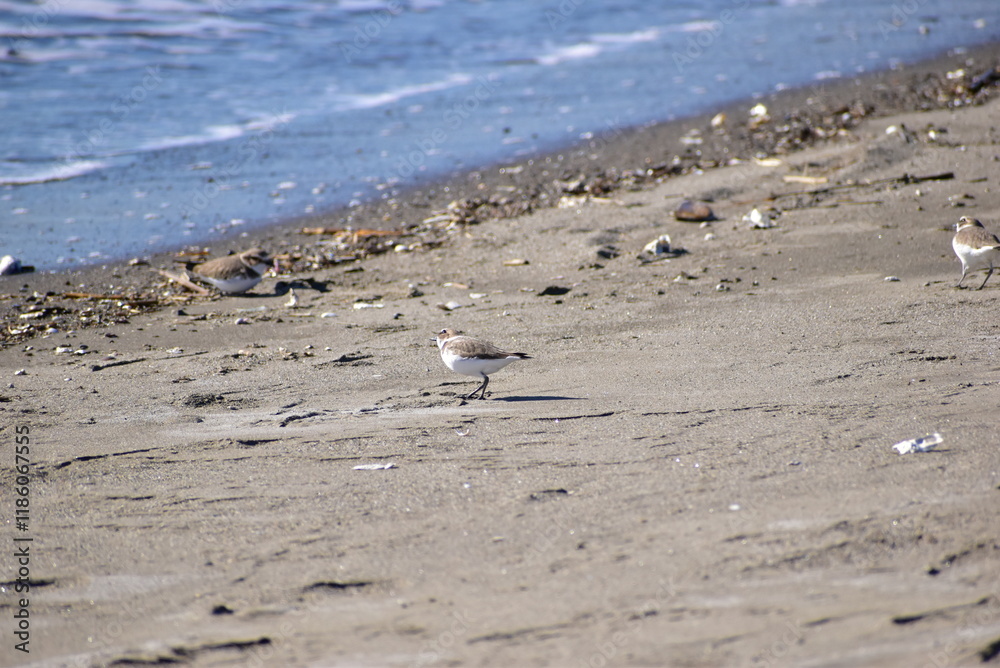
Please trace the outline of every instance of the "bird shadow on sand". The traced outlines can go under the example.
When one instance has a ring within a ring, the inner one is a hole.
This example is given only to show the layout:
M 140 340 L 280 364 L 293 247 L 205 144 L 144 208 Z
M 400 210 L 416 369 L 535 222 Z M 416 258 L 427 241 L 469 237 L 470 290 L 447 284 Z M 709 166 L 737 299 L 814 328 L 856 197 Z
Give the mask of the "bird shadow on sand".
M 583 397 L 572 397 L 553 395 L 535 395 L 531 396 L 490 397 L 490 400 L 497 401 L 512 402 L 553 401 L 582 401 L 587 399 Z

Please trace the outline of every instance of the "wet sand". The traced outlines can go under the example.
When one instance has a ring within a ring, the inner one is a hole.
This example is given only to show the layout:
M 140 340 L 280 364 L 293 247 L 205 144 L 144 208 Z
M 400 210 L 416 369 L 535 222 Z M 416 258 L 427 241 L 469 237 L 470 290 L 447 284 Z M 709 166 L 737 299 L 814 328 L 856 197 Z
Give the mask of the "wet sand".
M 0 351 L 4 440 L 12 453 L 15 427 L 30 427 L 31 455 L 31 548 L 31 654 L 14 652 L 11 597 L 5 599 L 3 665 L 382 666 L 507 665 L 605 666 L 972 666 L 996 654 L 1000 637 L 1000 463 L 996 408 L 1000 401 L 1000 276 L 980 290 L 954 288 L 960 274 L 948 227 L 967 214 L 1000 233 L 1000 100 L 978 106 L 860 119 L 836 139 L 760 162 L 746 161 L 594 194 L 563 187 L 562 206 L 453 226 L 434 244 L 311 269 L 264 283 L 247 296 L 194 300 L 94 326 L 29 338 Z M 493 376 L 486 401 L 461 401 L 477 382 L 448 371 L 430 339 L 445 326 L 533 355 Z M 670 213 L 683 196 L 709 198 L 719 220 L 706 226 L 675 221 Z M 685 253 L 651 263 L 638 259 L 643 246 L 664 233 Z M 937 431 L 944 440 L 934 451 L 899 456 L 892 444 Z M 755 207 L 776 209 L 775 227 L 753 230 L 741 218 Z M 149 266 L 113 268 L 103 282 L 140 283 Z M 8 593 L 18 574 L 10 556 L 0 562 Z M 28 276 L 15 279 L 36 290 L 63 278 Z M 708 144 L 720 140 L 704 118 L 693 122 Z M 15 486 L 12 454 L 1 473 L 6 491 Z M 103 276 L 95 270 L 83 288 L 97 293 Z M 293 281 L 300 304 L 285 307 Z

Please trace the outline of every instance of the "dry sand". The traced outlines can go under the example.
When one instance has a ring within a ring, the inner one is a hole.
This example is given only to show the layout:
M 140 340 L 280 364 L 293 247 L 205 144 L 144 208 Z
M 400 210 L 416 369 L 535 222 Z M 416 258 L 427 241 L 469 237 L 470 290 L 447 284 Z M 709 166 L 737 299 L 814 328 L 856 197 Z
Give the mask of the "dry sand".
M 0 352 L 4 444 L 3 500 L 10 535 L 31 537 L 30 655 L 14 651 L 17 562 L 4 548 L 3 665 L 380 666 L 978 666 L 1000 639 L 1000 344 L 1000 275 L 980 291 L 954 288 L 960 273 L 947 228 L 968 214 L 1000 232 L 1000 100 L 983 107 L 870 120 L 853 137 L 785 156 L 775 167 L 748 163 L 673 178 L 659 186 L 474 226 L 436 251 L 387 255 L 312 275 L 327 291 L 300 289 L 296 310 L 266 281 L 252 293 L 134 317 L 129 323 L 38 338 Z M 447 371 L 430 339 L 446 325 L 534 356 L 493 376 L 487 401 L 460 401 L 476 382 Z M 954 172 L 954 179 L 893 183 L 777 199 L 776 228 L 752 230 L 740 218 L 772 194 L 823 187 L 783 182 L 788 174 L 828 177 L 830 185 Z M 30 531 L 13 531 L 14 429 L 31 428 Z M 670 218 L 679 196 L 712 196 L 720 220 L 704 228 Z M 644 264 L 636 258 L 645 244 L 665 232 L 685 255 Z M 945 439 L 935 451 L 900 456 L 892 444 L 936 431 Z M 884 130 L 904 122 L 914 141 Z M 355 470 L 356 465 L 392 462 L 395 469 Z M 464 306 L 448 313 L 435 306 L 451 300 Z M 542 295 L 549 285 L 570 289 L 562 295 Z M 355 309 L 359 297 L 379 307 Z

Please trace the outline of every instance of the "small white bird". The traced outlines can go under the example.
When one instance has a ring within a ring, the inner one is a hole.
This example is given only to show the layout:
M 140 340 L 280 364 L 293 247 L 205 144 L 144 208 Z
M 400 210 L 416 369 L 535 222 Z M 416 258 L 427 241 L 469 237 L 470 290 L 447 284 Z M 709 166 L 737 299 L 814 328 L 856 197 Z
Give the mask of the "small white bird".
M 228 294 L 238 294 L 246 292 L 258 284 L 266 272 L 273 267 L 273 262 L 268 253 L 260 248 L 253 248 L 241 253 L 211 260 L 200 264 L 188 266 L 189 271 L 216 287 L 222 292 Z
M 434 340 L 438 345 L 443 362 L 453 371 L 463 375 L 483 378 L 482 384 L 464 398 L 469 400 L 481 391 L 479 399 L 484 399 L 489 380 L 489 375 L 502 369 L 514 361 L 532 358 L 524 353 L 503 351 L 489 342 L 463 335 L 451 329 L 442 329 Z
M 988 270 L 983 282 L 978 289 L 982 289 L 993 272 L 995 265 L 1000 264 L 1000 238 L 986 230 L 980 221 L 971 217 L 963 216 L 956 225 L 956 233 L 952 241 L 953 249 L 962 263 L 962 276 L 956 287 L 961 287 L 968 272 L 983 269 Z

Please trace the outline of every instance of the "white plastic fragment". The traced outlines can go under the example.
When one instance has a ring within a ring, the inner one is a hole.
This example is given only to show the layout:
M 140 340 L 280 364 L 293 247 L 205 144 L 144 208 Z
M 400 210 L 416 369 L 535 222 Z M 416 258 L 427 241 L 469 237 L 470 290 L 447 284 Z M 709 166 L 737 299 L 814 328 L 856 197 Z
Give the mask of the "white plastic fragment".
M 932 450 L 944 440 L 940 433 L 935 433 L 925 436 L 902 441 L 892 446 L 901 455 L 908 454 L 914 452 L 926 452 Z
M 886 276 L 884 279 L 885 282 L 900 282 L 901 280 L 899 277 L 890 275 L 892 276 Z
M 353 470 L 361 470 L 365 471 L 384 470 L 397 468 L 396 464 L 392 462 L 386 463 L 362 464 L 353 467 Z
M 385 304 L 383 303 L 356 302 L 355 302 L 352 307 L 356 310 L 359 310 L 373 308 L 384 308 Z

